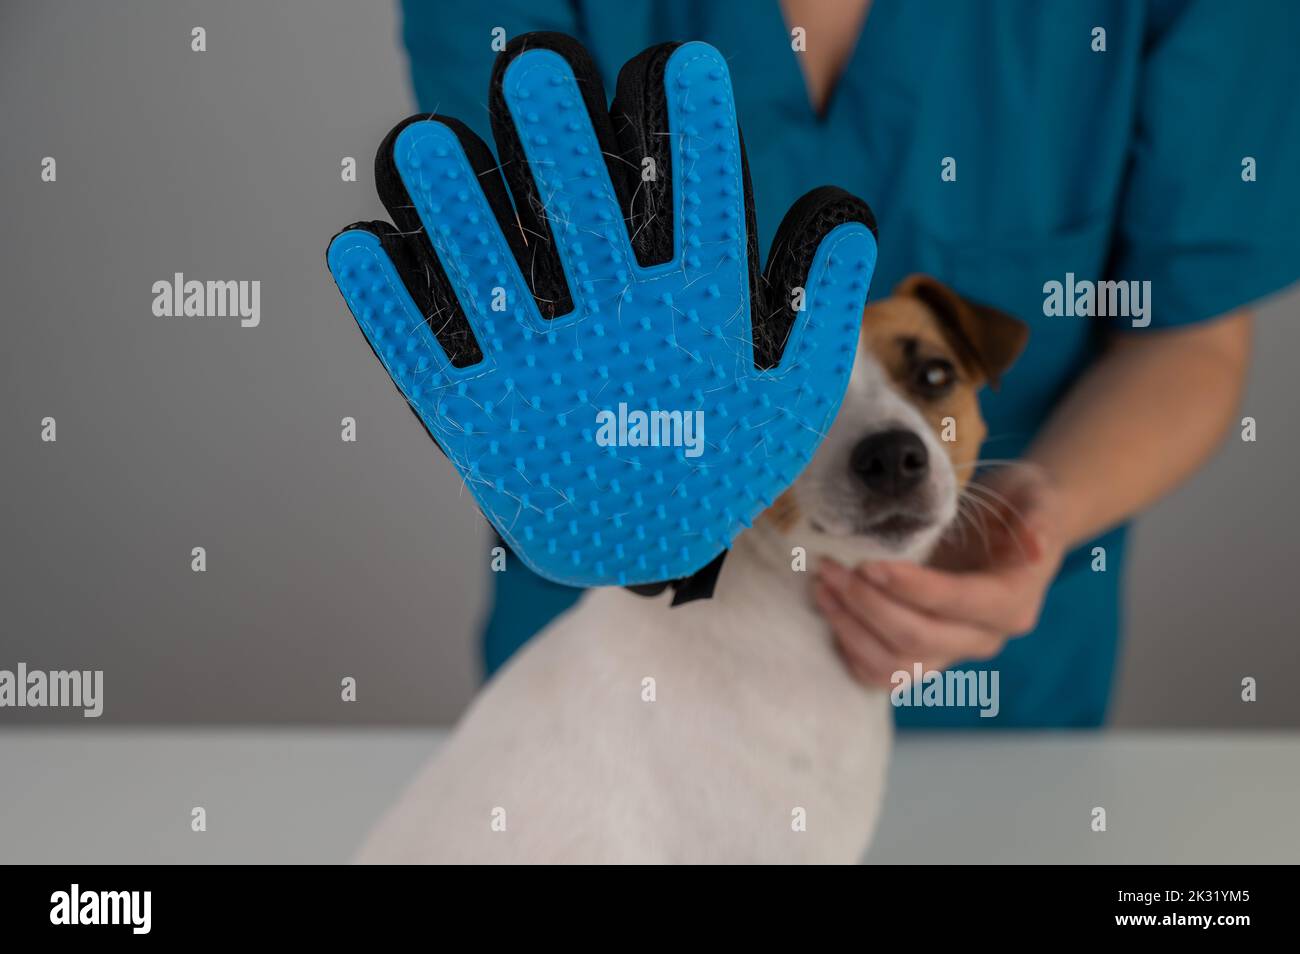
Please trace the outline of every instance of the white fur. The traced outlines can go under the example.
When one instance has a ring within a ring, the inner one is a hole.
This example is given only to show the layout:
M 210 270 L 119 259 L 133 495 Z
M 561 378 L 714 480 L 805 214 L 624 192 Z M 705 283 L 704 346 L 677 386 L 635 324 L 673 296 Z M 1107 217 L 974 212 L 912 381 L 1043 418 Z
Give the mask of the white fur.
M 592 591 L 530 642 L 482 691 L 442 749 L 373 832 L 359 856 L 365 862 L 856 862 L 865 850 L 879 810 L 893 726 L 887 693 L 852 682 L 808 596 L 811 573 L 792 571 L 792 547 L 805 547 L 810 569 L 819 553 L 854 562 L 873 557 L 922 559 L 955 513 L 957 484 L 947 456 L 919 412 L 890 386 L 874 357 L 861 349 L 850 387 L 832 430 L 794 489 L 802 514 L 793 529 L 783 532 L 763 521 L 740 537 L 726 560 L 714 597 L 669 609 L 669 595 L 648 599 L 614 587 Z M 900 426 L 912 429 L 928 443 L 935 526 L 894 547 L 850 530 L 853 497 L 847 463 L 854 444 L 868 433 Z M 654 681 L 655 701 L 644 701 L 648 678 Z M 795 830 L 801 809 L 807 830 Z

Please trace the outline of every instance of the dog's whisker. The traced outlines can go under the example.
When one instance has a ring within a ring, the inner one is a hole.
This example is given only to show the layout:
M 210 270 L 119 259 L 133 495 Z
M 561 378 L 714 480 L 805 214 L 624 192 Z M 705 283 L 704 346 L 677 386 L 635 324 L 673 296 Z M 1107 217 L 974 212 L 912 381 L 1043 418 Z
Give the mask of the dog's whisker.
M 1009 515 L 1014 516 L 1023 523 L 1026 521 L 1020 509 L 1005 495 L 988 485 L 976 482 L 972 482 L 966 487 L 964 492 L 980 495 L 986 500 L 996 503 L 1005 509 Z
M 979 527 L 974 515 L 973 505 L 959 496 L 957 502 L 957 510 L 952 523 L 943 531 L 946 538 L 955 531 L 958 537 L 957 545 L 964 549 L 967 544 L 967 527 L 978 532 Z
M 982 518 L 986 513 L 996 518 L 1000 517 L 991 503 L 973 494 L 969 495 L 963 492 L 958 498 L 958 514 L 965 514 L 973 529 L 978 533 L 986 556 L 992 555 L 992 545 L 989 537 L 987 520 Z
M 983 486 L 972 484 L 967 487 L 963 494 L 968 500 L 980 502 L 989 514 L 1003 526 L 1009 539 L 1013 542 L 1023 557 L 1028 555 L 1020 535 L 1015 532 L 1007 517 L 1012 517 L 1023 527 L 1028 527 L 1028 522 L 1022 513 L 1004 496 Z

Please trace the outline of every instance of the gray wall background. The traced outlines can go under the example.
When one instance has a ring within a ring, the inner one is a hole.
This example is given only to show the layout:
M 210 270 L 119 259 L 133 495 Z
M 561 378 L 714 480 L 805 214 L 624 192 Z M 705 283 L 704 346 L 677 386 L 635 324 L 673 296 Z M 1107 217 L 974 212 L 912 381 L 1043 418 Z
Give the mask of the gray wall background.
M 94 2 L 10 0 L 0 13 L 0 155 L 3 402 L 0 406 L 0 667 L 104 669 L 107 720 L 118 722 L 447 722 L 464 706 L 478 678 L 474 628 L 485 602 L 487 532 L 473 505 L 365 346 L 323 266 L 327 238 L 350 221 L 383 216 L 369 172 L 374 149 L 391 125 L 413 111 L 394 8 L 387 2 Z M 1261 308 L 1255 369 L 1244 410 L 1259 420 L 1259 442 L 1230 441 L 1208 468 L 1141 521 L 1129 565 L 1129 625 L 1114 721 L 1125 726 L 1300 726 L 1295 569 L 1300 563 L 1295 494 L 1299 296 L 1290 295 Z M 179 271 L 194 279 L 262 281 L 262 325 L 245 329 L 234 319 L 167 320 L 151 315 L 151 285 Z M 0 725 L 80 720 L 79 713 L 5 709 Z M 1238 702 L 1240 678 L 1259 679 L 1260 702 Z M 339 680 L 358 679 L 358 703 L 340 703 Z M 360 422 L 357 444 L 339 441 L 344 415 Z M 344 155 L 358 159 L 359 182 L 339 180 Z M 58 442 L 41 443 L 40 420 L 57 418 Z M 206 27 L 208 52 L 190 51 L 190 29 Z M 189 569 L 193 546 L 207 547 L 208 572 Z M 57 183 L 39 180 L 43 156 L 57 158 Z

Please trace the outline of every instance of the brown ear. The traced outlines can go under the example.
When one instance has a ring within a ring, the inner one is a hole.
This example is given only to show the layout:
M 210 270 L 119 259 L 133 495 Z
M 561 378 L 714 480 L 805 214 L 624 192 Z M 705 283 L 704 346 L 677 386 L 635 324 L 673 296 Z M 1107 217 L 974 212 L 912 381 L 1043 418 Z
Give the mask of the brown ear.
M 904 279 L 894 290 L 894 295 L 914 297 L 921 301 L 933 312 L 969 370 L 982 375 L 996 390 L 1002 375 L 1018 357 L 1026 344 L 1029 328 L 1024 322 L 998 309 L 969 300 L 936 279 L 926 275 L 914 274 Z

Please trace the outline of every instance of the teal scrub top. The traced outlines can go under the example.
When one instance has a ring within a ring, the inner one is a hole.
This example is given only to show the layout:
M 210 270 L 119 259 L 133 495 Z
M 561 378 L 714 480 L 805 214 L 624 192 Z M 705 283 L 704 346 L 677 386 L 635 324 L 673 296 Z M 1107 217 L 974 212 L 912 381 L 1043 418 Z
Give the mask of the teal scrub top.
M 1300 217 L 1299 3 L 997 0 L 874 0 L 856 47 L 822 116 L 812 111 L 786 23 L 775 0 L 618 0 L 614 2 L 527 0 L 448 4 L 405 0 L 403 32 L 420 109 L 458 117 L 491 143 L 486 105 L 495 27 L 510 35 L 550 29 L 576 36 L 592 53 L 611 96 L 621 64 L 652 44 L 673 40 L 707 40 L 727 56 L 749 157 L 762 248 L 794 200 L 816 185 L 835 184 L 866 199 L 879 221 L 879 265 L 870 295 L 882 298 L 907 273 L 928 272 L 968 296 L 1012 312 L 1031 326 L 1028 348 L 997 391 L 981 394 L 989 435 L 982 457 L 1017 458 L 1069 386 L 1096 355 L 1103 330 L 1146 334 L 1219 316 L 1295 281 Z M 988 720 L 975 707 L 898 708 L 899 726 L 1095 726 L 1105 719 L 1119 641 L 1126 528 L 1120 527 L 1070 553 L 1049 592 L 1035 633 L 1010 641 L 995 660 L 958 667 L 999 670 L 1001 712 Z M 493 573 L 494 599 L 483 637 L 489 674 L 581 593 L 536 577 L 514 560 L 506 573 Z M 1044 315 L 1044 284 L 1071 274 L 1078 280 L 1129 279 L 1151 281 L 1151 324 L 1138 330 L 1125 320 Z M 1105 548 L 1105 571 L 1094 570 L 1093 547 Z M 1254 182 L 1242 177 L 1253 158 Z

